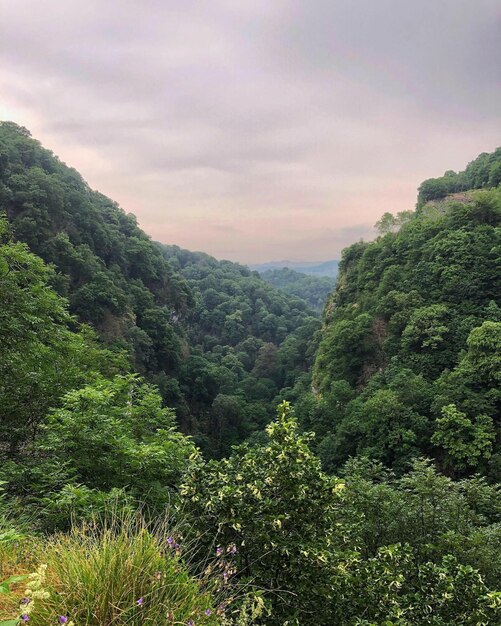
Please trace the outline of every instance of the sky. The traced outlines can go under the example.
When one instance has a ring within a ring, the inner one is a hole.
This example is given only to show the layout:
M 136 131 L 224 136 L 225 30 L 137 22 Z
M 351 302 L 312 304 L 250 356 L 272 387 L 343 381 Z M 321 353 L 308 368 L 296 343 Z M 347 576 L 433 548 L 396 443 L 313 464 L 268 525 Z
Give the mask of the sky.
M 0 0 L 0 119 L 21 123 L 66 163 L 78 169 L 90 185 L 117 201 L 156 240 L 250 264 L 272 260 L 318 261 L 339 258 L 343 246 L 374 236 L 373 225 L 383 213 L 413 209 L 419 183 L 450 169 L 458 171 L 481 152 L 490 152 L 501 144 L 501 0 L 41 0 Z

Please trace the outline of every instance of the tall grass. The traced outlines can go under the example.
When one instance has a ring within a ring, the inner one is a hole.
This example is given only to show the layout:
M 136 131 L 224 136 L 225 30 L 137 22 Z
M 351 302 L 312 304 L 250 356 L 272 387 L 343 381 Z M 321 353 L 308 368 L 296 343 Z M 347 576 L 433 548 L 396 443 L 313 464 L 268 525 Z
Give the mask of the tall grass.
M 14 576 L 28 574 L 31 569 L 29 558 L 29 554 L 23 541 L 0 541 L 0 584 Z M 0 622 L 10 617 L 16 613 L 18 605 L 18 600 L 15 594 L 5 593 L 0 593 Z M 8 586 L 14 591 L 20 588 L 21 584 L 12 584 Z
M 24 529 L 18 529 L 14 521 L 9 515 L 5 513 L 5 508 L 0 506 L 0 584 L 11 577 L 28 574 L 34 566 L 34 561 L 32 561 L 32 540 L 24 534 Z M 5 618 L 12 615 L 17 608 L 17 601 L 15 595 L 0 592 L 0 621 Z M 9 588 L 15 591 L 21 587 L 20 583 L 9 584 Z M 2 504 L 0 490 L 0 505 Z
M 220 608 L 222 586 L 220 579 L 211 573 L 197 577 L 191 575 L 182 558 L 184 547 L 175 548 L 180 539 L 169 532 L 166 523 L 157 524 L 153 529 L 138 515 L 130 515 L 101 523 L 96 522 L 74 527 L 69 533 L 54 535 L 39 545 L 34 556 L 36 561 L 47 565 L 44 585 L 49 597 L 33 606 L 29 623 L 38 626 L 57 625 L 60 616 L 65 616 L 77 626 L 170 626 L 176 624 L 209 626 L 223 622 Z M 208 567 L 207 572 L 215 571 Z

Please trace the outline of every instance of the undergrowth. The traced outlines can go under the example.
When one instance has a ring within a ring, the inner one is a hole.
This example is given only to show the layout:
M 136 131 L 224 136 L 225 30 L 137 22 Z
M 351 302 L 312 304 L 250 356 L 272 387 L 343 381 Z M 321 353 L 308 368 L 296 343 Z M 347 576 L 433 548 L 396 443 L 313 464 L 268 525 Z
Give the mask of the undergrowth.
M 58 533 L 48 537 L 6 543 L 2 551 L 2 577 L 32 572 L 28 580 L 12 585 L 11 593 L 5 594 L 0 609 L 0 619 L 9 618 L 8 625 L 28 622 L 34 626 L 46 626 L 64 623 L 76 626 L 212 626 L 218 624 L 247 624 L 254 620 L 261 610 L 262 602 L 259 597 L 244 599 L 232 579 L 231 550 L 219 550 L 206 562 L 194 564 L 189 561 L 196 552 L 193 546 L 185 545 L 181 534 L 170 528 L 167 520 L 151 525 L 139 514 L 128 514 L 76 525 L 67 533 Z

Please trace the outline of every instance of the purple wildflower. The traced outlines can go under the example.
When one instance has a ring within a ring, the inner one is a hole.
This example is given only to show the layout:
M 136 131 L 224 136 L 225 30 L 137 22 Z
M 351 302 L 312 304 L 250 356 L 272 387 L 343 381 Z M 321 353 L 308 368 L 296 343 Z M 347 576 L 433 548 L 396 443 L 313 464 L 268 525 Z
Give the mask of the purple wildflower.
M 136 602 L 136 603 L 138 606 L 142 606 L 144 601 L 143 597 L 140 597 Z
M 187 622 L 187 626 L 195 626 L 195 622 L 191 619 Z
M 59 618 L 59 622 L 60 624 L 64 624 L 67 623 L 68 619 L 66 616 L 62 615 Z
M 225 570 L 223 573 L 223 578 L 226 583 L 228 581 L 228 577 L 229 575 L 227 571 Z
M 169 536 L 167 540 L 167 543 L 172 547 L 175 542 L 174 543 L 174 538 L 171 536 Z
M 223 550 L 219 545 L 216 550 L 216 554 L 217 556 L 221 556 L 223 554 Z
M 212 612 L 210 608 L 209 608 L 205 610 L 205 615 L 210 616 Z
M 231 555 L 232 554 L 236 554 L 237 553 L 237 549 L 236 545 L 233 544 L 230 550 Z
M 28 614 L 24 614 L 21 616 L 21 620 L 24 622 L 28 622 L 29 621 L 29 617 Z
M 30 603 L 30 601 L 31 601 L 29 597 L 24 597 L 20 602 L 20 604 L 26 605 Z

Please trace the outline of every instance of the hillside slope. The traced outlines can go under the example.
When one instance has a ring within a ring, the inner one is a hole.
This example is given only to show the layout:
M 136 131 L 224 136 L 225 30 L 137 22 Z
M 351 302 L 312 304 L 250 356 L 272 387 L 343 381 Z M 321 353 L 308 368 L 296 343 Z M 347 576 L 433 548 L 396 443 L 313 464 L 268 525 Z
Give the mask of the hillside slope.
M 339 467 L 350 455 L 365 454 L 401 470 L 412 458 L 421 455 L 433 456 L 444 470 L 456 476 L 479 471 L 499 480 L 501 469 L 500 441 L 501 321 L 501 190 L 473 192 L 459 201 L 453 199 L 434 206 L 420 208 L 396 233 L 391 232 L 370 243 L 356 243 L 344 251 L 336 290 L 326 306 L 322 336 L 314 368 L 314 393 L 303 400 L 308 424 L 320 437 L 318 448 L 326 465 L 331 468 Z
M 482 153 L 478 157 L 468 164 L 464 171 L 457 173 L 451 170 L 447 171 L 442 177 L 427 179 L 420 186 L 418 190 L 417 208 L 419 209 L 429 201 L 443 199 L 447 196 L 454 193 L 477 189 L 494 188 L 501 184 L 501 147 L 498 147 L 493 153 Z
M 331 260 L 319 263 L 311 262 L 276 261 L 258 264 L 252 264 L 248 266 L 261 274 L 269 270 L 290 269 L 311 276 L 316 276 L 320 277 L 325 276 L 333 278 L 337 276 L 339 261 L 335 260 Z
M 320 322 L 304 300 L 286 294 L 275 288 L 245 266 L 228 261 L 219 261 L 207 254 L 190 252 L 175 246 L 161 245 L 161 250 L 171 266 L 186 280 L 195 299 L 195 305 L 186 317 L 184 324 L 190 347 L 190 355 L 183 367 L 181 381 L 183 391 L 204 438 L 199 438 L 197 443 L 217 455 L 228 454 L 231 445 L 262 429 L 279 400 L 284 397 L 295 398 L 298 392 L 295 385 L 302 387 L 308 384 L 315 349 L 314 336 L 320 327 Z
M 268 422 L 274 411 L 273 401 L 284 389 L 291 389 L 310 367 L 313 356 L 308 344 L 318 325 L 313 313 L 303 301 L 288 296 L 270 285 L 245 267 L 172 247 L 163 249 L 139 228 L 134 215 L 126 214 L 116 203 L 90 188 L 76 171 L 68 167 L 31 137 L 28 131 L 9 121 L 0 124 L 0 213 L 6 213 L 15 239 L 28 244 L 31 251 L 56 268 L 50 280 L 58 292 L 69 300 L 71 314 L 96 329 L 102 342 L 116 352 L 126 351 L 133 369 L 158 386 L 165 403 L 176 410 L 178 420 L 184 431 L 194 435 L 207 453 L 218 456 Z
M 287 268 L 280 269 L 270 269 L 260 273 L 264 280 L 274 286 L 289 294 L 303 299 L 311 308 L 320 313 L 322 311 L 328 296 L 333 291 L 335 284 L 335 277 L 311 275 Z
M 28 244 L 31 251 L 58 269 L 55 285 L 60 294 L 69 298 L 71 311 L 83 321 L 92 324 L 107 343 L 127 348 L 133 356 L 136 367 L 141 371 L 170 374 L 176 371 L 179 364 L 179 345 L 174 330 L 174 316 L 184 313 L 193 303 L 192 294 L 180 276 L 174 273 L 157 248 L 137 225 L 135 217 L 122 211 L 117 204 L 89 187 L 78 173 L 61 162 L 29 135 L 28 131 L 12 123 L 0 123 L 0 211 L 7 215 L 16 238 Z

